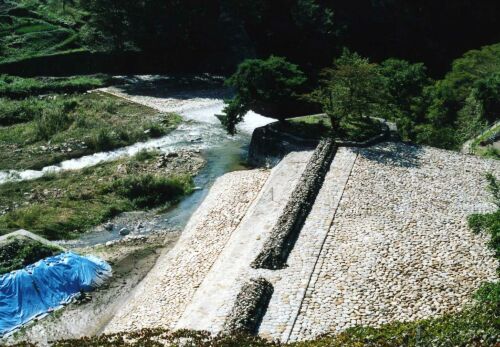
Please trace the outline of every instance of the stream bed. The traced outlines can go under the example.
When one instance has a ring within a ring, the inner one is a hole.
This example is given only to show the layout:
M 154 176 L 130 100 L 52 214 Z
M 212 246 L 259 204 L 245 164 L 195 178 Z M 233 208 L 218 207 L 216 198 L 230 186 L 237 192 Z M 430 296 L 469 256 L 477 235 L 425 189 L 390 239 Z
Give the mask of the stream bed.
M 245 121 L 238 126 L 239 131 L 237 135 L 233 136 L 228 135 L 221 125 L 216 115 L 221 114 L 225 103 L 219 98 L 204 98 L 194 97 L 190 108 L 190 99 L 185 97 L 181 100 L 184 108 L 179 111 L 185 121 L 177 128 L 161 138 L 153 139 L 110 151 L 98 153 L 64 161 L 56 165 L 46 167 L 41 170 L 7 171 L 0 171 L 0 184 L 10 181 L 37 179 L 48 173 L 59 172 L 67 170 L 77 170 L 125 157 L 129 157 L 145 149 L 154 149 L 164 153 L 169 153 L 184 150 L 190 150 L 199 151 L 206 161 L 206 164 L 194 179 L 195 191 L 176 205 L 164 212 L 157 214 L 146 212 L 143 218 L 147 226 L 140 233 L 147 234 L 156 230 L 182 230 L 192 214 L 203 200 L 212 184 L 217 178 L 228 172 L 243 168 L 241 164 L 245 161 L 252 132 L 257 127 L 267 124 L 273 120 L 251 112 L 247 114 Z M 109 232 L 101 227 L 95 229 L 76 240 L 61 241 L 61 245 L 68 248 L 85 247 L 117 240 L 122 238 L 117 227 Z M 159 96 L 146 97 L 131 95 L 118 95 L 128 99 L 157 109 L 161 111 L 170 111 L 162 108 L 162 101 L 170 104 L 172 99 Z

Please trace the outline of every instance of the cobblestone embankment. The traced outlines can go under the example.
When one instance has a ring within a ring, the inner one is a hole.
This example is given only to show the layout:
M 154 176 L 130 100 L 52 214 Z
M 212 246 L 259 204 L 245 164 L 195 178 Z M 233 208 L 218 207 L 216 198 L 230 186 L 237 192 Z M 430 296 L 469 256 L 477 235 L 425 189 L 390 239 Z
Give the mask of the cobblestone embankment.
M 393 321 L 407 321 L 425 318 L 458 310 L 471 301 L 472 293 L 479 287 L 481 282 L 496 279 L 497 262 L 486 247 L 487 237 L 473 234 L 467 225 L 467 216 L 472 213 L 490 211 L 494 209 L 487 191 L 484 175 L 488 171 L 500 176 L 500 165 L 498 161 L 482 159 L 427 147 L 415 147 L 402 144 L 386 143 L 360 150 L 306 292 L 299 314 L 293 327 L 290 340 L 310 339 L 327 332 L 337 332 L 356 325 L 369 325 L 374 326 Z
M 207 197 L 192 217 L 176 246 L 168 253 L 159 258 L 154 268 L 137 288 L 127 303 L 115 316 L 106 328 L 104 332 L 129 331 L 144 328 L 152 328 L 156 327 L 173 328 L 199 286 L 224 247 L 233 232 L 260 191 L 269 174 L 269 171 L 254 170 L 236 172 L 225 175 L 218 179 L 210 191 Z
M 187 328 L 220 332 L 243 286 L 253 278 L 263 278 L 273 286 L 274 290 L 258 333 L 269 338 L 291 341 L 310 339 L 325 333 L 338 332 L 355 325 L 377 326 L 392 321 L 407 321 L 426 318 L 458 310 L 471 301 L 472 294 L 482 282 L 496 279 L 497 262 L 486 246 L 487 236 L 473 234 L 466 223 L 471 213 L 492 211 L 495 207 L 491 202 L 484 174 L 489 171 L 500 177 L 500 162 L 427 147 L 410 146 L 400 143 L 384 143 L 363 149 L 355 148 L 339 148 L 307 219 L 287 260 L 287 267 L 279 270 L 254 269 L 249 266 L 260 251 L 285 207 L 310 157 L 312 152 L 292 153 L 271 172 L 255 171 L 232 173 L 221 178 L 190 222 L 175 249 L 161 258 L 130 301 L 108 327 L 107 331 L 128 330 L 146 327 Z

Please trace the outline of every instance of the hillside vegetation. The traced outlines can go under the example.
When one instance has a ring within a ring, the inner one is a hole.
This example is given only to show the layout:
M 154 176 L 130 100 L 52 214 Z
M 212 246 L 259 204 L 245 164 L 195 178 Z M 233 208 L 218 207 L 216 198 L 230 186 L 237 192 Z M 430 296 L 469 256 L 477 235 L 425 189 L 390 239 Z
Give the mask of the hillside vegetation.
M 79 30 L 83 22 L 84 13 L 70 1 L 51 0 L 47 1 L 26 0 L 16 1 L 7 0 L 0 8 L 0 62 L 9 62 L 41 55 L 49 55 L 57 53 L 81 50 L 82 46 Z

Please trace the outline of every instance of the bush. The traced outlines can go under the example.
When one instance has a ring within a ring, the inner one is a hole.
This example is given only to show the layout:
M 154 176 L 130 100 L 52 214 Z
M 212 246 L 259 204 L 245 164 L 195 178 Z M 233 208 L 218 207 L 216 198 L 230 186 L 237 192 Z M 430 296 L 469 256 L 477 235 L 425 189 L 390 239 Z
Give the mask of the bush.
M 36 117 L 34 123 L 35 139 L 40 140 L 49 140 L 52 136 L 69 128 L 73 122 L 73 120 L 68 114 L 64 107 L 61 108 L 57 107 L 52 108 L 47 108 L 43 109 L 42 114 Z
M 141 162 L 152 159 L 159 155 L 160 152 L 156 150 L 150 150 L 144 149 L 140 151 L 132 158 L 135 160 Z
M 0 126 L 6 126 L 30 121 L 35 118 L 40 116 L 45 105 L 44 101 L 32 97 L 24 100 L 18 101 L 12 101 L 4 98 L 0 98 Z
M 118 146 L 118 138 L 115 132 L 108 129 L 101 128 L 97 132 L 93 133 L 89 141 L 87 142 L 90 148 L 97 152 L 98 151 L 103 151 L 110 150 Z
M 300 115 L 305 115 L 312 105 L 299 97 L 306 91 L 306 77 L 297 65 L 291 63 L 281 57 L 272 56 L 265 60 L 257 59 L 247 59 L 239 65 L 236 72 L 226 81 L 227 85 L 235 89 L 235 97 L 227 101 L 221 121 L 229 133 L 236 133 L 235 125 L 242 121 L 246 113 L 251 110 L 268 117 L 282 120 Z
M 167 131 L 166 127 L 161 124 L 157 123 L 152 123 L 152 124 L 146 127 L 146 133 L 148 133 L 151 138 L 158 138 L 164 135 Z
M 456 130 L 451 127 L 437 127 L 431 124 L 423 124 L 413 127 L 416 134 L 415 139 L 416 143 L 437 147 L 451 149 L 457 149 L 461 143 L 457 138 Z
M 139 208 L 150 208 L 167 204 L 175 201 L 182 196 L 192 191 L 193 185 L 191 176 L 186 175 L 171 177 L 165 177 L 148 174 L 143 175 L 123 178 L 116 181 L 107 189 L 130 200 Z
M 60 249 L 44 245 L 39 242 L 21 238 L 16 238 L 11 241 L 9 241 L 5 244 L 0 246 L 0 275 L 12 271 L 17 270 L 34 263 L 43 258 L 54 255 L 60 252 Z
M 493 304 L 497 306 L 500 310 L 500 283 L 495 283 L 489 282 L 483 284 L 480 288 L 475 294 L 475 298 L 482 303 Z

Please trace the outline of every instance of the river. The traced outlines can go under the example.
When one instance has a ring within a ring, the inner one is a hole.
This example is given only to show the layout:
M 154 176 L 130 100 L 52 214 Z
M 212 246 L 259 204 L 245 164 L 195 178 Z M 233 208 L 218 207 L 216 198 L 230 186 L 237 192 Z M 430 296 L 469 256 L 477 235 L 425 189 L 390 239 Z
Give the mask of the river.
M 228 172 L 241 168 L 241 164 L 245 161 L 252 132 L 255 128 L 269 123 L 273 120 L 251 112 L 246 115 L 244 122 L 238 125 L 238 134 L 234 136 L 228 135 L 221 125 L 216 115 L 221 114 L 224 104 L 221 98 L 213 97 L 201 97 L 195 90 L 189 98 L 189 91 L 182 92 L 182 98 L 170 95 L 144 95 L 142 88 L 140 93 L 113 89 L 108 91 L 113 94 L 144 105 L 152 107 L 164 112 L 178 111 L 182 116 L 184 121 L 179 127 L 163 137 L 135 144 L 114 150 L 98 153 L 64 161 L 56 165 L 46 167 L 41 170 L 7 171 L 0 172 L 0 184 L 12 180 L 26 180 L 37 179 L 49 172 L 58 172 L 68 170 L 76 170 L 125 157 L 131 156 L 144 149 L 155 149 L 165 153 L 174 152 L 181 150 L 199 150 L 206 161 L 206 165 L 194 179 L 194 183 L 197 188 L 194 192 L 168 211 L 157 216 L 151 221 L 153 225 L 152 229 L 171 229 L 182 230 L 192 214 L 203 200 L 216 178 Z M 63 243 L 68 247 L 80 247 L 89 246 L 114 240 L 121 237 L 117 230 L 111 232 L 99 230 L 84 234 L 80 239 Z M 213 94 L 217 96 L 225 92 L 220 90 L 214 90 Z M 202 94 L 207 96 L 207 90 Z

